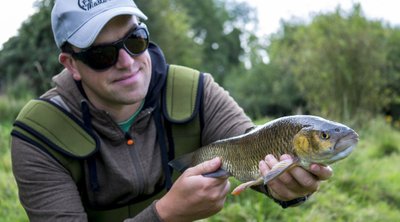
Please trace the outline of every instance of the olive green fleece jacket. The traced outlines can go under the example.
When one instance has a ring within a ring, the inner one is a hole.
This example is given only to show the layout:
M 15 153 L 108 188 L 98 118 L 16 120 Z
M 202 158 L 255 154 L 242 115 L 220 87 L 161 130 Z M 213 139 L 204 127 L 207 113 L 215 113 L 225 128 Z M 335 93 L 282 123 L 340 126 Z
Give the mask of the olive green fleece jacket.
M 88 221 L 82 201 L 83 195 L 87 198 L 89 203 L 104 206 L 116 204 L 123 204 L 136 197 L 152 193 L 157 185 L 163 184 L 164 180 L 160 150 L 156 140 L 156 127 L 152 117 L 154 109 L 151 105 L 145 106 L 134 121 L 129 133 L 136 143 L 127 146 L 125 135 L 118 125 L 105 111 L 95 108 L 85 97 L 69 72 L 65 70 L 53 78 L 55 87 L 44 94 L 42 98 L 52 99 L 67 109 L 75 116 L 81 119 L 82 115 L 80 105 L 83 100 L 89 104 L 92 125 L 96 134 L 100 139 L 101 147 L 95 158 L 97 169 L 98 181 L 102 192 L 93 193 L 89 191 L 81 196 L 76 185 L 67 169 L 41 149 L 16 137 L 12 137 L 12 166 L 19 190 L 20 200 L 31 221 Z M 217 140 L 241 134 L 254 125 L 238 105 L 223 88 L 218 85 L 209 74 L 205 74 L 202 105 L 203 109 L 204 123 L 202 134 L 202 144 L 205 145 Z M 124 221 L 160 221 L 153 202 L 134 218 L 129 218 Z

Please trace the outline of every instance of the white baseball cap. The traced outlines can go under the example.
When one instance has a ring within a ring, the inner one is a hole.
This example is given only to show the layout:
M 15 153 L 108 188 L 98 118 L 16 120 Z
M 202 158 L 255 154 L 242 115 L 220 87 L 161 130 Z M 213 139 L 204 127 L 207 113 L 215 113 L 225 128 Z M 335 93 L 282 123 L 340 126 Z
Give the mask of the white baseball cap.
M 99 33 L 106 24 L 109 21 L 116 16 L 121 15 L 134 15 L 144 20 L 147 20 L 147 18 L 136 5 L 133 0 L 56 0 L 55 4 L 52 10 L 51 19 L 53 33 L 56 43 L 59 48 L 66 42 L 67 42 L 79 48 L 87 48 L 93 43 Z

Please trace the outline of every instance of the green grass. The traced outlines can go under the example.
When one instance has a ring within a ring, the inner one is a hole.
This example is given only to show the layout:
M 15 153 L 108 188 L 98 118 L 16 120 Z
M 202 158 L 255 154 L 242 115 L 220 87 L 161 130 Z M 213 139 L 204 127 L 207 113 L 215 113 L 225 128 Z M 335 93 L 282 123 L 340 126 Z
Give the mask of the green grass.
M 206 222 L 229 221 L 246 221 L 250 222 L 261 221 L 314 222 L 320 221 L 345 222 L 349 221 L 356 222 L 400 221 L 400 132 L 393 129 L 382 120 L 378 119 L 371 121 L 365 129 L 359 130 L 360 142 L 354 152 L 346 159 L 332 166 L 335 175 L 328 181 L 322 183 L 319 191 L 315 194 L 304 204 L 296 208 L 282 209 L 266 197 L 253 191 L 247 191 L 237 197 L 229 195 L 224 208 L 220 213 L 208 219 L 202 221 Z M 12 175 L 9 142 L 9 135 L 11 128 L 10 121 L 1 121 L 0 126 L 0 222 L 11 222 L 28 221 L 25 213 L 18 200 L 16 184 Z M 232 180 L 232 188 L 238 185 L 238 181 Z
M 10 140 L 9 135 L 11 128 L 11 124 L 1 124 L 0 127 L 0 201 L 0 222 L 19 222 L 28 221 L 26 214 L 19 202 L 17 190 L 16 183 L 12 174 L 11 164 L 10 149 Z

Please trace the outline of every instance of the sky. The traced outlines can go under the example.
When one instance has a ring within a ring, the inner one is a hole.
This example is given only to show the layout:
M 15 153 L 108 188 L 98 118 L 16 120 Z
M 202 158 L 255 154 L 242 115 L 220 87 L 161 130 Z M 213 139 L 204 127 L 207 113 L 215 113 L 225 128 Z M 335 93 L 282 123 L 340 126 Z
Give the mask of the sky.
M 335 10 L 336 6 L 340 5 L 342 9 L 347 10 L 351 9 L 353 3 L 360 3 L 365 14 L 370 19 L 377 19 L 385 21 L 394 26 L 400 26 L 400 18 L 399 13 L 400 5 L 400 1 L 396 0 L 277 0 L 239 0 L 245 1 L 254 6 L 258 12 L 259 20 L 259 28 L 258 32 L 262 35 L 268 35 L 277 32 L 280 26 L 281 19 L 287 20 L 294 17 L 307 21 L 313 13 L 324 12 L 331 12 Z M 17 31 L 26 19 L 35 12 L 33 5 L 34 0 L 14 0 L 10 1 L 5 1 L 2 7 L 0 7 L 0 49 L 3 43 L 7 41 L 11 37 L 17 35 Z
M 386 22 L 393 26 L 400 26 L 400 20 L 399 12 L 400 6 L 400 1 L 396 0 L 277 0 L 243 0 L 256 7 L 258 14 L 260 33 L 268 35 L 275 32 L 280 28 L 280 19 L 288 20 L 294 17 L 306 22 L 309 21 L 312 15 L 321 12 L 331 12 L 335 11 L 336 7 L 340 5 L 343 10 L 349 11 L 355 3 L 360 3 L 364 13 L 368 19 L 381 20 Z

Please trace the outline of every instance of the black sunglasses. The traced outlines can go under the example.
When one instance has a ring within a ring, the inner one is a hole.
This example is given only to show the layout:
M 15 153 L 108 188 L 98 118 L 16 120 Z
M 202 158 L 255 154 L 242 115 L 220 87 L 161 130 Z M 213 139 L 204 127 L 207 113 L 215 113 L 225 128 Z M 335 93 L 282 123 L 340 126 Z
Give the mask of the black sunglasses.
M 142 23 L 136 27 L 127 35 L 123 38 L 113 43 L 107 44 L 96 45 L 83 50 L 79 52 L 71 52 L 72 56 L 77 59 L 80 60 L 94 70 L 99 71 L 104 71 L 115 65 L 117 63 L 120 49 L 124 49 L 126 52 L 132 56 L 137 56 L 141 54 L 147 50 L 149 43 L 149 34 L 145 25 Z

